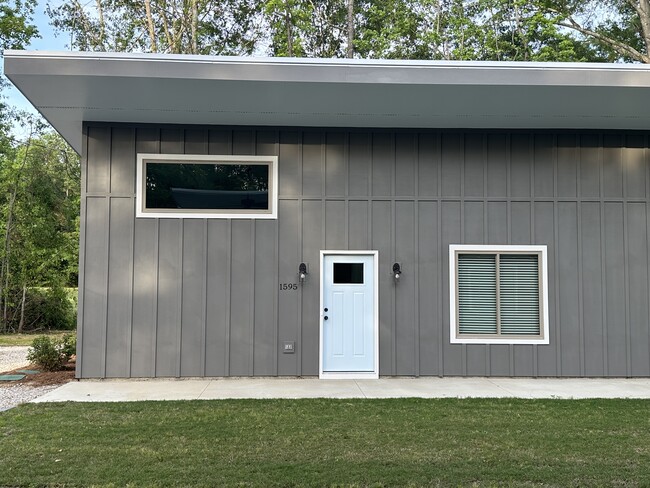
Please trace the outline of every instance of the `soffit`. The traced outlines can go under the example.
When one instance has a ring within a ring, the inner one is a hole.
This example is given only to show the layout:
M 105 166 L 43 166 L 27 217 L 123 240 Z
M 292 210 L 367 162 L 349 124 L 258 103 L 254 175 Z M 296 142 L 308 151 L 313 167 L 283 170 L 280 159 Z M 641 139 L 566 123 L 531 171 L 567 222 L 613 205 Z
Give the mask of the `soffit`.
M 422 128 L 647 130 L 650 126 L 650 67 L 643 65 L 605 64 L 331 60 L 99 53 L 5 51 L 5 73 L 36 108 L 77 151 L 81 152 L 82 122 L 124 122 L 131 123 L 374 128 Z

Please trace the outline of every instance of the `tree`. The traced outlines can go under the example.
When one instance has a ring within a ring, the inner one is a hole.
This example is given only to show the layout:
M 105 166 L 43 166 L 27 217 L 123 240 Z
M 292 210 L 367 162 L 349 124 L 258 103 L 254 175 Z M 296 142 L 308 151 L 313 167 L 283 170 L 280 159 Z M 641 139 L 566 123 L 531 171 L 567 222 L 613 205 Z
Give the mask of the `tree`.
M 12 3 L 7 0 L 0 0 L 0 58 L 5 49 L 23 49 L 34 37 L 38 37 L 38 31 L 35 25 L 31 24 L 37 0 L 16 0 Z M 9 139 L 10 114 L 11 112 L 4 102 L 2 95 L 0 93 L 0 155 L 4 154 L 9 149 L 10 143 Z M 5 77 L 0 77 L 0 92 L 6 85 Z
M 589 44 L 582 41 L 556 22 L 555 18 L 540 10 L 540 5 L 526 0 L 481 0 L 476 3 L 474 16 L 477 41 L 481 47 L 475 59 L 498 60 L 531 61 L 605 61 L 601 54 Z
M 82 3 L 78 0 L 73 0 L 56 8 L 48 7 L 47 11 L 55 28 L 71 34 L 71 47 L 84 51 L 151 52 L 196 54 L 250 54 L 253 50 L 258 32 L 254 25 L 259 9 L 258 2 L 251 0 L 143 0 L 98 0 Z
M 347 57 L 401 59 L 581 61 L 602 61 L 608 59 L 596 47 L 580 39 L 558 22 L 556 17 L 540 10 L 540 4 L 522 0 L 332 0 L 328 2 L 315 2 L 308 0 L 266 0 L 262 25 L 267 25 L 270 41 L 269 53 L 274 56 Z
M 311 3 L 303 0 L 265 0 L 262 12 L 269 26 L 269 51 L 276 56 L 301 57 L 305 56 L 303 32 L 311 28 L 310 22 L 311 16 Z
M 346 25 L 347 37 L 346 58 L 354 58 L 354 32 L 355 8 L 354 0 L 347 0 L 347 12 Z
M 432 59 L 432 51 L 425 44 L 427 33 L 431 33 L 437 26 L 436 22 L 427 18 L 427 14 L 430 6 L 425 2 L 418 2 L 407 0 L 381 0 L 379 1 L 357 1 L 357 22 L 354 42 L 355 50 L 360 57 L 365 58 L 410 59 Z
M 11 236 L 14 225 L 15 210 L 18 196 L 16 185 L 5 185 L 9 182 L 16 182 L 16 176 L 11 174 L 11 169 L 16 169 L 20 172 L 27 162 L 22 158 L 23 164 L 16 162 L 21 160 L 11 133 L 11 126 L 16 121 L 14 112 L 6 104 L 0 94 L 0 178 L 5 184 L 2 189 L 1 200 L 2 219 L 0 223 L 0 230 L 4 238 L 0 251 L 0 308 L 0 331 L 6 327 L 8 290 L 10 283 Z M 38 36 L 38 29 L 31 23 L 37 0 L 14 1 L 0 0 L 0 53 L 7 49 L 20 49 L 25 47 L 31 39 Z M 0 91 L 6 86 L 5 80 L 0 78 Z
M 596 51 L 571 35 L 568 31 L 555 23 L 553 19 L 540 13 L 538 6 L 528 1 L 516 0 L 380 0 L 360 2 L 359 16 L 355 46 L 360 57 L 406 59 L 477 60 L 595 61 L 600 60 Z
M 650 45 L 650 0 L 329 0 L 325 1 L 303 0 L 97 0 L 83 4 L 78 0 L 72 1 L 49 11 L 55 27 L 72 34 L 71 47 L 88 51 L 128 51 L 243 55 L 265 52 L 273 56 L 467 60 L 618 61 L 648 62 Z
M 650 0 L 588 0 L 584 1 L 568 0 L 546 0 L 538 5 L 539 12 L 553 20 L 556 25 L 569 29 L 577 33 L 581 39 L 598 49 L 610 61 L 625 61 L 629 62 L 650 63 Z
M 333 0 L 317 2 L 312 0 L 266 0 L 260 21 L 263 28 L 269 32 L 269 54 L 273 56 L 292 56 L 322 58 L 345 57 L 348 52 L 348 0 Z
M 0 49 L 21 49 L 28 44 L 31 39 L 38 36 L 38 29 L 31 23 L 37 0 L 16 0 L 12 3 L 6 0 L 0 0 Z
M 80 197 L 80 173 L 79 158 L 61 137 L 51 132 L 43 132 L 44 125 L 30 116 L 26 122 L 31 125 L 28 138 L 10 152 L 3 155 L 0 171 L 0 218 L 3 241 L 0 251 L 0 289 L 1 331 L 11 327 L 21 330 L 24 324 L 24 317 L 28 287 L 46 287 L 75 286 L 77 277 L 78 247 L 78 216 Z

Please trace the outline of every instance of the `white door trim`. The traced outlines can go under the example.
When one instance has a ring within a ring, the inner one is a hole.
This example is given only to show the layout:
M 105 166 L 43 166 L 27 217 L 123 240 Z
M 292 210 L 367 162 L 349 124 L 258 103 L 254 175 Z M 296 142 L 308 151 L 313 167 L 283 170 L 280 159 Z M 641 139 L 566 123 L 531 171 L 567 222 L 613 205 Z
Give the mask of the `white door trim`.
M 378 251 L 374 250 L 320 250 L 320 284 L 319 341 L 319 379 L 379 379 L 379 288 L 378 259 Z M 339 372 L 333 373 L 323 371 L 323 351 L 324 299 L 324 261 L 326 255 L 356 255 L 373 256 L 374 281 L 373 286 L 373 322 L 374 344 L 374 370 L 367 372 L 350 372 L 343 373 Z

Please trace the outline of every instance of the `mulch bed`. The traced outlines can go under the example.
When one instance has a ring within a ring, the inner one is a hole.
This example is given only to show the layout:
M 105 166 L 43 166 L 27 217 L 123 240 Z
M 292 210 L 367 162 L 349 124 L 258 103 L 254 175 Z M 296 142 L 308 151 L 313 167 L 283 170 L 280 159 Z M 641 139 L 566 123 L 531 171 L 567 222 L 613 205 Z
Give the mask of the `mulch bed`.
M 14 381 L 6 381 L 0 382 L 0 389 L 2 386 L 23 385 L 34 386 L 61 385 L 69 382 L 75 379 L 75 362 L 70 362 L 64 365 L 64 369 L 60 371 L 50 372 L 43 371 L 36 365 L 31 365 L 19 368 L 20 369 L 38 370 L 40 373 L 32 374 L 27 374 L 22 380 Z M 16 370 L 12 370 L 0 373 L 1 374 L 23 374 Z

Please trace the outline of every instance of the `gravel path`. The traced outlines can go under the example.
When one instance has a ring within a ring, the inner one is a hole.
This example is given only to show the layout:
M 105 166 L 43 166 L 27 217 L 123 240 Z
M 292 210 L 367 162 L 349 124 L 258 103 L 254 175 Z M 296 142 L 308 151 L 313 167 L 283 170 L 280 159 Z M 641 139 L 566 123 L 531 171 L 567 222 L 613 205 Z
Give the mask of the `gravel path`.
M 0 411 L 6 410 L 14 407 L 22 403 L 30 401 L 44 394 L 57 388 L 62 385 L 52 385 L 35 387 L 21 384 L 13 384 L 10 382 L 0 382 Z M 26 358 L 29 346 L 0 346 L 0 372 L 8 371 L 29 365 L 29 362 Z
M 0 372 L 8 371 L 28 365 L 29 363 L 26 358 L 28 352 L 29 346 L 0 346 Z
M 22 403 L 28 402 L 36 398 L 60 387 L 62 385 L 51 385 L 35 387 L 19 384 L 13 384 L 15 385 L 0 386 L 0 412 L 14 407 Z

